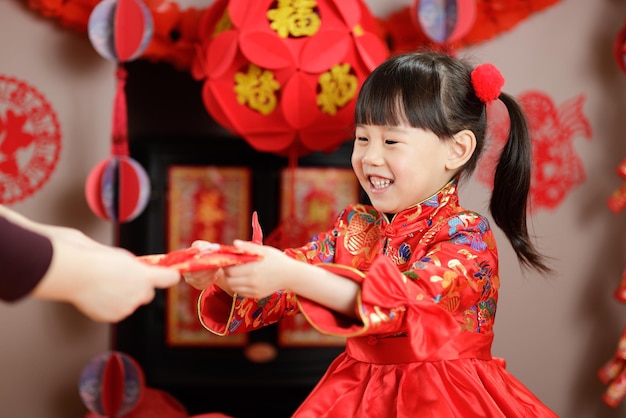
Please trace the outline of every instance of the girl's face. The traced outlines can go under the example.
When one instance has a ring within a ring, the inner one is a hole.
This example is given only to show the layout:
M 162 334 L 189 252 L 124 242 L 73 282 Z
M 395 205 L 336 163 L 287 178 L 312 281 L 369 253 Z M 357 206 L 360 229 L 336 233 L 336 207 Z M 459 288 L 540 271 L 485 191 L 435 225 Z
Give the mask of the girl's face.
M 440 190 L 455 174 L 447 167 L 449 156 L 449 141 L 439 139 L 434 133 L 422 129 L 404 126 L 358 125 L 356 129 L 354 146 L 351 160 L 354 171 L 361 185 L 368 195 L 373 206 L 381 212 L 395 214 L 430 197 Z

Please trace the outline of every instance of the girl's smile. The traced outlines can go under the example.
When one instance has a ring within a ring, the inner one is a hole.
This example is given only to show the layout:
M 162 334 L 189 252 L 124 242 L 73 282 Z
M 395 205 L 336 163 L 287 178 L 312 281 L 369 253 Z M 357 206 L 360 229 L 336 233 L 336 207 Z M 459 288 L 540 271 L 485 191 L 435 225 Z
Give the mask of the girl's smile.
M 380 178 L 382 177 L 369 176 L 370 183 L 372 187 L 372 192 L 381 191 L 383 190 L 381 189 L 387 189 L 393 182 L 392 180 L 388 179 Z
M 450 141 L 439 139 L 434 133 L 418 128 L 407 126 L 397 126 L 359 125 L 356 130 L 356 135 L 352 157 L 353 168 L 360 183 L 376 209 L 386 213 L 397 213 L 433 195 L 454 176 L 454 172 L 448 168 L 449 146 Z

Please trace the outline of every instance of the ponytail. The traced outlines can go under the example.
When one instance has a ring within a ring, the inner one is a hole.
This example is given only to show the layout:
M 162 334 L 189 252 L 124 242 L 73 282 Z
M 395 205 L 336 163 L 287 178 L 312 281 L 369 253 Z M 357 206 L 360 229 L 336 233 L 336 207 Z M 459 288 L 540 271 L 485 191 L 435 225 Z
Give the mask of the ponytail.
M 510 120 L 510 131 L 495 171 L 494 184 L 490 202 L 490 211 L 495 222 L 503 231 L 510 242 L 521 264 L 526 267 L 534 269 L 542 273 L 548 273 L 552 270 L 545 263 L 544 258 L 535 248 L 529 236 L 527 223 L 528 203 L 531 181 L 532 151 L 528 125 L 526 118 L 521 108 L 514 98 L 505 93 L 501 93 L 499 98 L 506 106 Z

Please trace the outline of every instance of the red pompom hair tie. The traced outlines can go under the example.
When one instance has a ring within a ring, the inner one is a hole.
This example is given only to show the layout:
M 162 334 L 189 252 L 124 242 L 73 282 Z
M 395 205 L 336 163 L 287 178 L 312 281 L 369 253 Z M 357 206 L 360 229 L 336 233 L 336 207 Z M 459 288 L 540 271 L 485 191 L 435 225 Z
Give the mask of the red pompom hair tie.
M 493 64 L 487 63 L 483 63 L 475 67 L 471 74 L 471 81 L 476 95 L 483 103 L 488 104 L 497 99 L 500 95 L 503 84 L 504 85 L 505 81 L 501 73 Z

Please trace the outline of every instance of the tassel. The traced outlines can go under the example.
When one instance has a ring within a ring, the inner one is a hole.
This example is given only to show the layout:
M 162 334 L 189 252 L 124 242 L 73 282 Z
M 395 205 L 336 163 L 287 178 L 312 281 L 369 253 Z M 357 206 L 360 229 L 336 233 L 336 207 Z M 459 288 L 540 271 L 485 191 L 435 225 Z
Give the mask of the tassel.
M 127 107 L 125 91 L 127 72 L 122 63 L 118 65 L 116 72 L 117 85 L 114 100 L 113 114 L 112 131 L 112 154 L 116 156 L 129 156 L 128 139 L 128 124 Z

